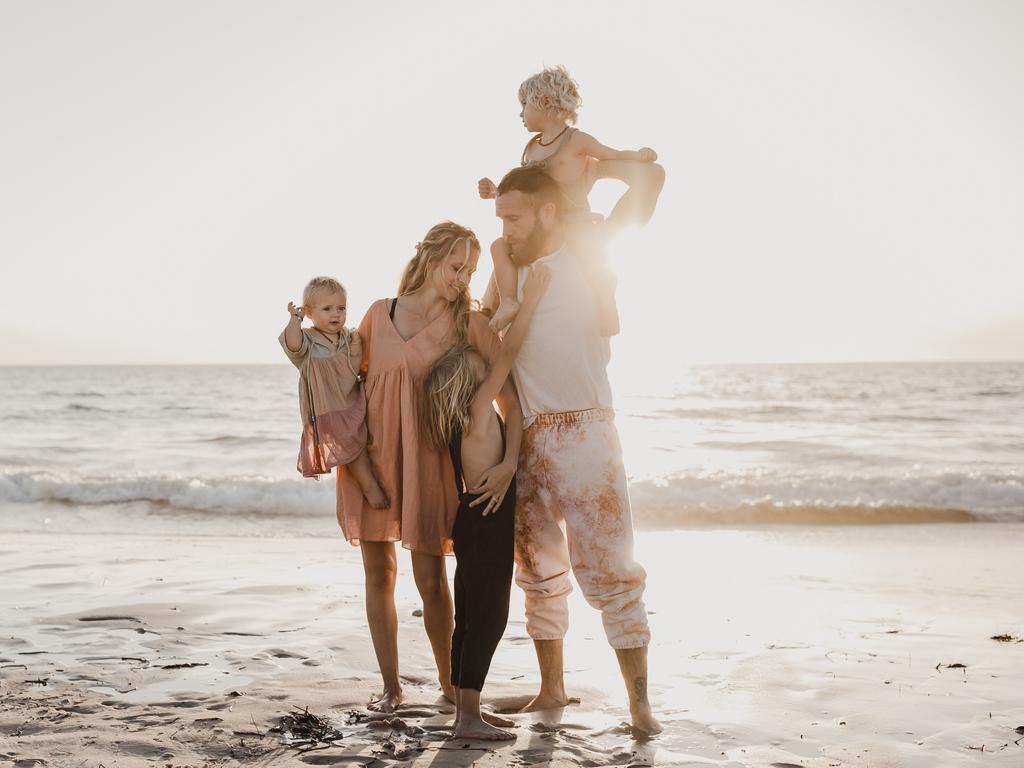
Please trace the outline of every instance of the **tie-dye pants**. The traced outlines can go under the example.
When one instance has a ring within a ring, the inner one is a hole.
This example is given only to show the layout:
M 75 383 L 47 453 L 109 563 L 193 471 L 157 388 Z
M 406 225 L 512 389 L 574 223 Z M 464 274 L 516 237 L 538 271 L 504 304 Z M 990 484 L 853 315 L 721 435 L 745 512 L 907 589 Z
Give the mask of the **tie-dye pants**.
M 645 646 L 651 641 L 643 597 L 646 573 L 633 558 L 633 530 L 620 442 L 610 409 L 590 410 L 539 415 L 525 430 L 517 477 L 516 538 L 516 582 L 524 591 L 528 634 L 535 640 L 563 639 L 569 627 L 567 597 L 572 590 L 569 575 L 570 566 L 587 601 L 600 611 L 608 641 L 615 650 Z

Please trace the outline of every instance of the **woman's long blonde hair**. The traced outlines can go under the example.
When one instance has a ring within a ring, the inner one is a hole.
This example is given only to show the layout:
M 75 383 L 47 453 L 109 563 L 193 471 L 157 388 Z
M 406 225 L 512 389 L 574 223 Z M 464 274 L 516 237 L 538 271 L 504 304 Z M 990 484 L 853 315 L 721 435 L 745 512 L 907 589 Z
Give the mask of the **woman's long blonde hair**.
M 422 430 L 430 446 L 437 450 L 445 450 L 450 444 L 455 433 L 464 434 L 469 425 L 470 408 L 479 383 L 469 357 L 473 350 L 464 343 L 451 348 L 434 363 L 425 381 L 425 393 L 422 415 Z
M 479 250 L 480 245 L 474 231 L 450 221 L 443 221 L 430 229 L 416 248 L 416 252 L 403 271 L 398 291 L 399 296 L 415 292 L 423 286 L 432 270 L 438 268 L 443 260 L 456 251 L 460 246 L 465 248 L 466 260 L 474 249 Z M 455 345 L 464 345 L 468 343 L 468 331 L 469 313 L 472 307 L 468 286 L 460 291 L 450 308 L 455 335 Z

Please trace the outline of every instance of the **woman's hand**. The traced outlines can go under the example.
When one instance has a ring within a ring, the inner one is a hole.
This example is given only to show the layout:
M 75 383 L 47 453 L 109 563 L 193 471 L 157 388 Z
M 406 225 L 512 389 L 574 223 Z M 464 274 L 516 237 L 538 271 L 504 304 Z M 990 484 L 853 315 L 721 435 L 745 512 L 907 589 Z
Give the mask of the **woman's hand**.
M 491 179 L 487 178 L 483 178 L 478 181 L 478 190 L 479 196 L 483 199 L 492 199 L 496 197 L 497 193 L 497 188 Z
M 644 147 L 638 150 L 640 162 L 654 162 L 657 160 L 658 156 L 655 150 L 647 147 Z
M 475 487 L 467 489 L 469 493 L 480 494 L 479 498 L 470 503 L 470 507 L 476 507 L 487 502 L 482 512 L 482 516 L 486 516 L 495 511 L 499 508 L 515 475 L 517 465 L 506 462 L 502 462 L 485 471 L 478 481 Z

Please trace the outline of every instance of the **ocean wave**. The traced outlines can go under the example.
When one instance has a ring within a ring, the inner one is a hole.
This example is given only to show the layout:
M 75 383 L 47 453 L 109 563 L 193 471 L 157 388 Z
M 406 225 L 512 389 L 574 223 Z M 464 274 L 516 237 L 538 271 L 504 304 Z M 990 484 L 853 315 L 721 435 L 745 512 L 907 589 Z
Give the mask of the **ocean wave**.
M 797 474 L 767 471 L 732 472 L 720 471 L 676 475 L 666 479 L 637 481 L 630 484 L 630 497 L 639 527 L 671 527 L 715 523 L 733 525 L 796 522 L 808 524 L 967 521 L 1024 521 L 1024 477 L 1015 473 L 1003 475 L 947 471 L 894 476 L 821 474 Z M 156 512 L 176 510 L 228 515 L 291 516 L 315 516 L 334 514 L 334 480 L 330 476 L 318 482 L 297 477 L 289 479 L 246 475 L 200 478 L 172 474 L 90 475 L 31 467 L 10 466 L 0 469 L 0 502 L 53 502 L 74 505 L 103 505 L 149 502 Z
M 1024 477 L 1017 473 L 995 474 L 977 472 L 935 471 L 894 475 L 819 473 L 786 473 L 768 470 L 743 472 L 714 471 L 677 474 L 667 479 L 632 482 L 629 495 L 640 524 L 660 525 L 715 521 L 728 522 L 840 522 L 922 522 L 959 519 L 1002 521 L 1024 521 Z
M 249 444 L 258 445 L 264 445 L 268 443 L 287 443 L 294 442 L 293 438 L 289 438 L 278 436 L 253 436 L 231 435 L 218 435 L 216 436 L 197 439 L 197 442 L 236 445 L 245 445 Z
M 334 478 L 326 478 L 319 482 L 303 478 L 281 479 L 259 476 L 228 476 L 217 478 L 198 478 L 175 475 L 136 474 L 124 476 L 84 475 L 73 472 L 56 472 L 44 469 L 4 469 L 0 473 L 0 502 L 55 502 L 76 505 L 103 505 L 147 502 L 159 508 L 223 514 L 305 516 L 317 516 L 334 511 Z
M 762 405 L 746 407 L 739 406 L 696 408 L 679 407 L 658 409 L 652 413 L 633 414 L 635 418 L 662 419 L 713 420 L 724 421 L 752 421 L 777 420 L 781 417 L 798 417 L 816 413 L 815 409 L 800 406 L 782 405 Z
M 64 411 L 81 412 L 95 412 L 114 413 L 123 412 L 123 410 L 106 408 L 98 406 L 84 404 L 82 403 L 73 402 L 64 406 Z

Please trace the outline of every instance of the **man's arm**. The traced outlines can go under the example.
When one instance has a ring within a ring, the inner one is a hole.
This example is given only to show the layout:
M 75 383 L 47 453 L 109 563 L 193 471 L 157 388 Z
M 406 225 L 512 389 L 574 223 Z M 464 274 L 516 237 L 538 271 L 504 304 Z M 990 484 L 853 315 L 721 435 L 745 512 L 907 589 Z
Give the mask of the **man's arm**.
M 629 186 L 605 221 L 606 231 L 610 236 L 631 225 L 644 225 L 649 221 L 654 211 L 665 180 L 665 172 L 663 167 L 656 163 L 641 163 L 616 160 L 607 160 L 597 162 L 593 169 L 595 179 L 610 178 L 617 179 Z

